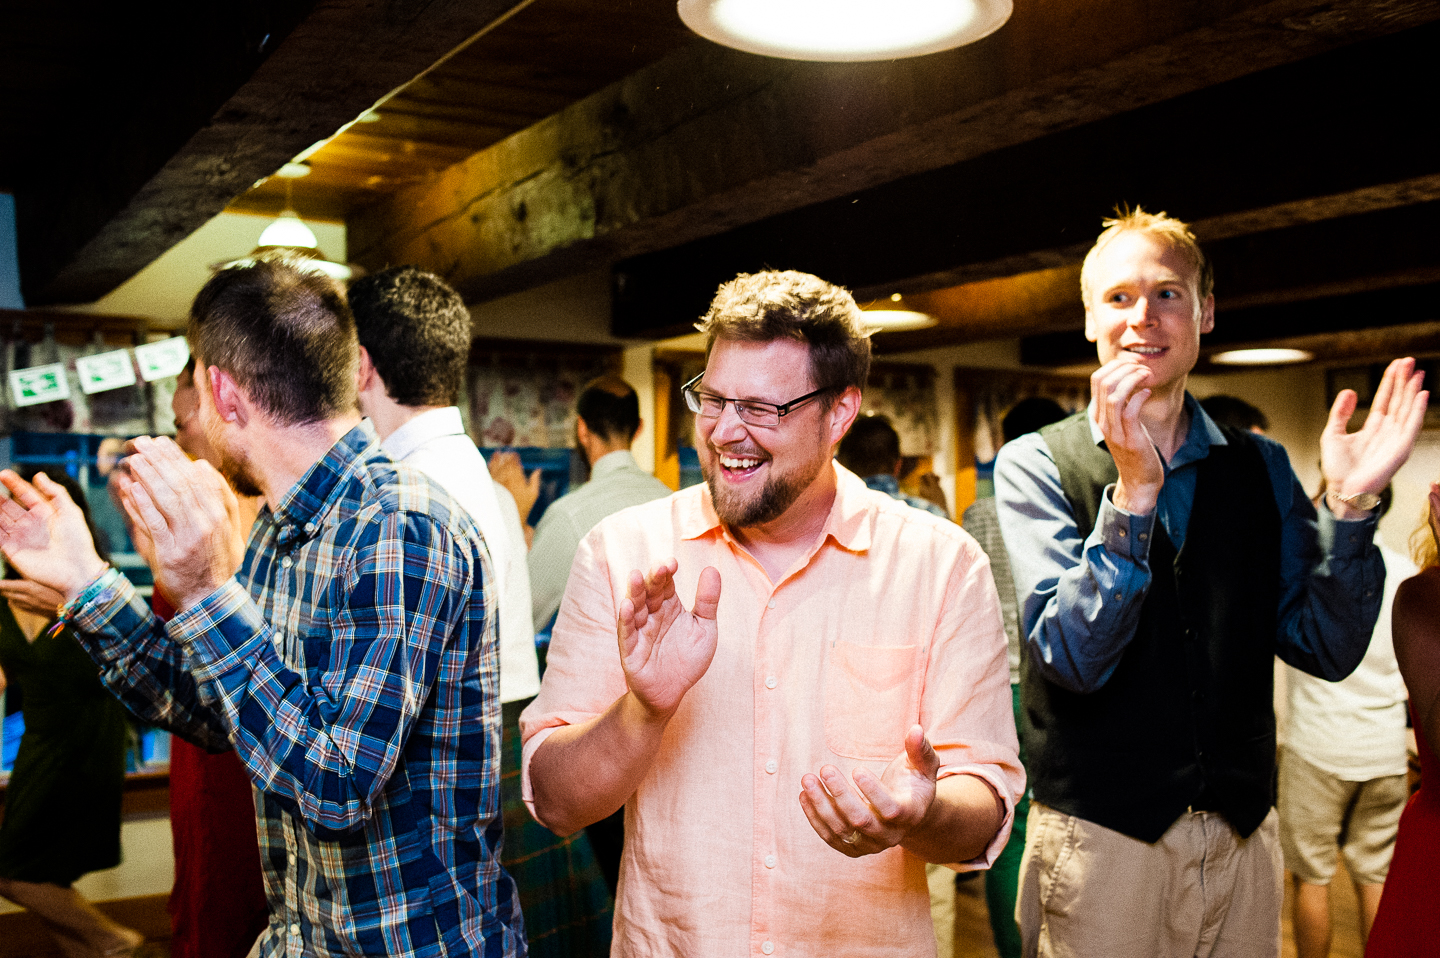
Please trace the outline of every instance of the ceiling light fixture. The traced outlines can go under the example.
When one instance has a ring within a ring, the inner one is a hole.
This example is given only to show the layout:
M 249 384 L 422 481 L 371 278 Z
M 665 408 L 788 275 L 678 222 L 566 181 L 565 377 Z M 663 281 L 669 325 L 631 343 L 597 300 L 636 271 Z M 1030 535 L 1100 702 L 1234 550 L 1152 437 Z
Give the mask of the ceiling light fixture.
M 893 332 L 923 329 L 938 325 L 938 319 L 922 312 L 906 310 L 876 309 L 862 311 L 863 322 L 870 332 Z
M 292 252 L 296 266 L 325 273 L 335 279 L 344 282 L 364 272 L 357 266 L 329 261 L 318 248 L 318 241 L 313 231 L 301 220 L 292 203 L 292 181 L 309 175 L 312 169 L 304 162 L 292 161 L 283 165 L 274 175 L 284 181 L 286 194 L 284 207 L 276 219 L 263 230 L 258 239 L 256 248 L 249 256 L 213 265 L 217 269 L 251 264 L 263 252 L 270 249 L 281 249 Z
M 679 15 L 689 29 L 716 43 L 757 54 L 791 59 L 838 62 L 885 60 L 934 53 L 972 43 L 999 29 L 1010 17 L 1013 7 L 1010 0 L 791 0 L 678 0 Z
M 1256 366 L 1283 365 L 1308 362 L 1314 359 L 1314 355 L 1306 350 L 1284 348 L 1252 348 L 1226 351 L 1214 354 L 1209 357 L 1211 363 L 1223 365 Z

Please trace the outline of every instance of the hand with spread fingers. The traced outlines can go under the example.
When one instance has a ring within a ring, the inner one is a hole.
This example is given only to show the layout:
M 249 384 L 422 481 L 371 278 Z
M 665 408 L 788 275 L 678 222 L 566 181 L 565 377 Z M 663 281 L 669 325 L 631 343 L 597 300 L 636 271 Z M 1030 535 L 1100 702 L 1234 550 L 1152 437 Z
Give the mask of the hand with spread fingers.
M 617 632 L 621 662 L 630 691 L 650 713 L 667 717 L 675 712 L 684 696 L 707 671 L 719 643 L 716 618 L 720 592 L 719 571 L 708 566 L 700 575 L 693 610 L 686 611 L 677 594 L 673 579 L 679 564 L 672 558 L 644 575 L 638 569 L 630 573 L 628 594 L 619 607 Z
M 119 481 L 120 498 L 131 520 L 152 542 L 157 585 L 182 610 L 188 609 L 216 590 L 236 572 L 246 551 L 238 500 L 226 480 L 205 460 L 190 460 L 171 439 L 142 437 L 132 441 L 134 453 L 126 459 L 127 475 Z
M 51 617 L 55 616 L 57 609 L 65 600 L 65 596 L 55 589 L 27 579 L 0 579 L 0 596 L 14 607 L 33 614 Z
M 36 474 L 33 486 L 9 469 L 0 471 L 0 480 L 12 497 L 0 503 L 0 550 L 27 578 L 64 596 L 67 600 L 74 597 L 105 570 L 106 564 L 97 553 L 83 514 L 65 490 L 42 472 Z
M 852 771 L 853 786 L 834 765 L 824 765 L 817 774 L 802 776 L 801 807 L 814 830 L 831 847 L 853 859 L 874 854 L 902 843 L 926 818 L 935 799 L 941 762 L 918 723 L 907 733 L 904 751 L 891 761 L 879 778 L 863 766 Z
M 1336 398 L 1321 440 L 1321 464 L 1328 492 L 1326 498 L 1332 511 L 1341 519 L 1363 518 L 1369 511 L 1352 509 L 1338 497 L 1381 492 L 1411 453 L 1424 420 L 1429 393 L 1421 389 L 1425 373 L 1415 370 L 1414 358 L 1403 358 L 1389 364 L 1378 388 L 1363 426 L 1356 432 L 1347 432 L 1347 424 L 1355 410 L 1358 399 L 1354 390 L 1342 390 Z
M 1164 479 L 1164 467 L 1154 443 L 1141 419 L 1141 410 L 1151 393 L 1149 386 L 1151 371 L 1131 358 L 1122 355 L 1110 361 L 1091 375 L 1091 389 L 1094 400 L 1094 417 L 1116 466 L 1119 477 L 1113 495 L 1114 505 L 1128 512 L 1144 516 L 1154 510 Z

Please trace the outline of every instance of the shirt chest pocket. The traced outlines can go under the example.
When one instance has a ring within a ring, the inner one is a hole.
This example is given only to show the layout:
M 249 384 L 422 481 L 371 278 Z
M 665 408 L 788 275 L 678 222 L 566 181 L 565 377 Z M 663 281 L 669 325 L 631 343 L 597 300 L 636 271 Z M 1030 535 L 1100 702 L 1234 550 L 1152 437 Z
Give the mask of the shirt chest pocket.
M 824 698 L 826 745 L 836 755 L 865 760 L 891 760 L 903 750 L 905 733 L 917 722 L 921 683 L 919 645 L 869 646 L 838 642 L 829 651 L 824 670 Z

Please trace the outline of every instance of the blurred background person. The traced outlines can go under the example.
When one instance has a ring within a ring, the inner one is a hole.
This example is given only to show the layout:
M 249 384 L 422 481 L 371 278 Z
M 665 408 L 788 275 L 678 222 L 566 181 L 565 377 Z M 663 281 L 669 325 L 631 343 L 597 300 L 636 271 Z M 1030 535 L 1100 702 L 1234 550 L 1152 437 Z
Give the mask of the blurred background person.
M 1198 400 L 1199 404 L 1216 423 L 1261 435 L 1268 433 L 1270 426 L 1268 418 L 1261 410 L 1240 398 L 1228 395 L 1219 394 Z
M 1018 604 L 1009 560 L 1000 531 L 995 498 L 987 497 L 976 500 L 963 514 L 962 527 L 974 537 L 989 557 L 998 593 L 1006 635 L 1013 712 L 1019 741 L 1019 755 L 1022 767 L 1027 759 L 1020 708 L 1020 668 L 1023 645 L 1020 632 Z M 996 948 L 1002 958 L 1020 958 L 1021 938 L 1015 915 L 1020 868 L 1023 857 L 1030 800 L 1028 788 L 1016 807 L 1014 824 L 1008 843 L 984 877 L 989 919 Z M 1004 416 L 1001 423 L 1002 445 L 1066 417 L 1067 411 L 1053 399 L 1037 396 L 1020 400 Z
M 24 731 L 5 797 L 4 819 L 0 829 L 0 895 L 38 915 L 68 958 L 119 958 L 133 954 L 143 941 L 143 935 L 108 918 L 75 890 L 72 883 L 86 873 L 112 868 L 120 863 L 121 804 L 125 772 L 126 710 L 99 680 L 98 669 L 67 627 L 52 629 L 63 595 L 22 578 L 8 563 L 0 590 L 7 601 L 0 604 L 0 689 L 6 684 L 23 696 Z M 100 545 L 86 499 L 78 483 L 58 469 L 46 474 L 64 487 L 81 510 L 102 558 L 109 558 Z
M 1407 558 L 1376 539 L 1386 572 L 1381 608 L 1367 653 L 1355 671 L 1339 682 L 1328 682 L 1285 665 L 1287 727 L 1279 760 L 1278 803 L 1281 848 L 1294 886 L 1293 925 L 1298 958 L 1324 958 L 1329 955 L 1332 934 L 1329 887 L 1337 869 L 1337 854 L 1342 855 L 1359 903 L 1360 941 L 1367 939 L 1390 862 L 1401 812 L 1407 798 L 1406 688 L 1397 663 L 1392 638 L 1392 606 L 1399 584 L 1418 570 Z M 1386 486 L 1376 513 L 1382 518 L 1389 509 L 1394 492 Z M 1316 505 L 1326 490 L 1322 479 Z
M 528 538 L 532 540 L 527 563 L 531 584 L 533 621 L 537 627 L 547 629 L 558 611 L 580 541 L 603 519 L 622 509 L 668 496 L 672 490 L 639 466 L 630 450 L 642 426 L 637 393 L 625 380 L 611 374 L 589 382 L 576 399 L 576 444 L 591 467 L 590 480 L 551 503 Z M 623 809 L 584 828 L 613 898 L 617 890 L 624 832 Z M 517 453 L 500 451 L 492 456 L 490 466 L 494 479 L 511 491 L 523 522 L 537 498 L 538 474 L 526 478 Z
M 930 499 L 908 495 L 900 490 L 899 481 L 902 468 L 899 435 L 887 417 L 873 414 L 857 419 L 840 444 L 836 457 L 842 465 L 863 479 L 868 488 L 885 493 L 912 506 L 946 519 L 950 518 L 948 509 Z
M 411 267 L 394 267 L 351 282 L 347 291 L 360 345 L 356 390 L 361 412 L 372 421 L 387 456 L 419 469 L 445 489 L 472 517 L 485 539 L 495 572 L 500 652 L 500 688 L 503 722 L 500 788 L 504 836 L 501 864 L 517 883 L 531 958 L 598 958 L 609 953 L 613 902 L 585 834 L 559 837 L 532 819 L 521 796 L 519 716 L 540 687 L 525 542 L 515 500 L 507 490 L 492 480 L 483 457 L 465 431 L 459 406 L 472 339 L 472 318 L 461 296 L 433 274 Z
M 1395 653 L 1410 696 L 1410 705 L 1421 768 L 1421 783 L 1401 817 L 1394 853 L 1366 948 L 1366 958 L 1419 958 L 1434 955 L 1440 938 L 1440 882 L 1436 881 L 1435 864 L 1440 858 L 1440 788 L 1435 787 L 1440 770 L 1433 743 L 1440 741 L 1440 563 L 1436 557 L 1440 544 L 1440 483 L 1431 483 L 1426 521 L 1412 539 L 1412 557 L 1422 571 L 1399 586 L 1391 613 Z

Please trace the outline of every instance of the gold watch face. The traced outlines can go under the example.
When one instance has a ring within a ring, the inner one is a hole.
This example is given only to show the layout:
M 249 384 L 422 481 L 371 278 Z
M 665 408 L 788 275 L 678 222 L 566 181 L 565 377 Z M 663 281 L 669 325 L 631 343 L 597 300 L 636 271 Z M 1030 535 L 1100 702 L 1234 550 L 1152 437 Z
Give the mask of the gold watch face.
M 1374 510 L 1381 503 L 1381 496 L 1374 493 L 1361 493 L 1348 497 L 1344 497 L 1339 500 L 1353 508 L 1364 511 Z

